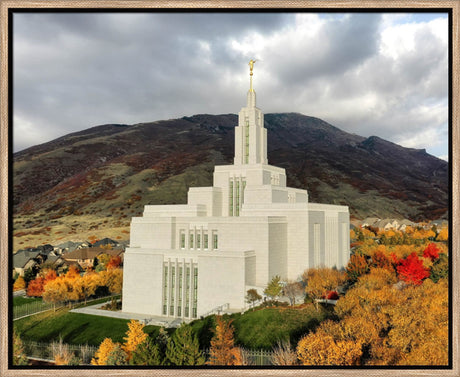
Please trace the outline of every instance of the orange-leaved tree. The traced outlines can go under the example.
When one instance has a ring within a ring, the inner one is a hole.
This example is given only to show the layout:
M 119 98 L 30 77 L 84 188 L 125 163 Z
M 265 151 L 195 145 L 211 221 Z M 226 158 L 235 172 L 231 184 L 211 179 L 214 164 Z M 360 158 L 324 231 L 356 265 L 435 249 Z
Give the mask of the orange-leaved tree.
M 214 336 L 211 341 L 210 356 L 208 363 L 210 365 L 242 365 L 242 357 L 240 348 L 234 346 L 234 330 L 232 324 L 232 318 L 226 321 L 220 316 L 216 316 L 216 327 L 214 331 Z
M 122 261 L 120 256 L 112 256 L 106 266 L 106 267 L 108 270 L 111 269 L 119 268 L 121 265 Z
M 348 277 L 350 281 L 355 282 L 362 275 L 368 272 L 369 271 L 369 267 L 365 257 L 361 255 L 353 254 L 355 255 L 351 255 L 350 259 L 346 268 L 346 272 Z
M 28 297 L 41 297 L 43 293 L 44 289 L 45 279 L 41 277 L 37 277 L 29 282 L 26 293 Z

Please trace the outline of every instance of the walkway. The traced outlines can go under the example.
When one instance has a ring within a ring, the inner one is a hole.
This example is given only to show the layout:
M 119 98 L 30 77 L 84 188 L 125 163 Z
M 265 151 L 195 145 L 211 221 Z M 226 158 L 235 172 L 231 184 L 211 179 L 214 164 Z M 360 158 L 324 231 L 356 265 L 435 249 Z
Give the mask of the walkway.
M 101 316 L 116 318 L 127 319 L 127 320 L 134 319 L 146 325 L 153 325 L 167 328 L 174 327 L 179 327 L 183 320 L 179 318 L 171 318 L 158 316 L 154 316 L 145 314 L 132 313 L 119 311 L 112 311 L 108 310 L 100 309 L 100 307 L 108 303 L 101 303 L 94 305 L 70 310 L 70 312 Z M 185 320 L 185 322 L 189 322 L 191 320 Z

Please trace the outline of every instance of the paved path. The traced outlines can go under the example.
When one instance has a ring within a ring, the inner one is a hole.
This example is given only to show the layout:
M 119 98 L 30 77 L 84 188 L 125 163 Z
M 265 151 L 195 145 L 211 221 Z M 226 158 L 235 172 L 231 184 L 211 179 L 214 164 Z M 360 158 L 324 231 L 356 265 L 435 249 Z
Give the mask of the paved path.
M 182 319 L 162 317 L 160 316 L 155 316 L 144 314 L 133 313 L 118 311 L 112 311 L 108 310 L 100 309 L 100 307 L 108 303 L 101 303 L 94 305 L 70 310 L 70 312 L 102 316 L 125 319 L 134 319 L 146 325 L 152 325 L 164 327 L 179 327 L 182 322 Z

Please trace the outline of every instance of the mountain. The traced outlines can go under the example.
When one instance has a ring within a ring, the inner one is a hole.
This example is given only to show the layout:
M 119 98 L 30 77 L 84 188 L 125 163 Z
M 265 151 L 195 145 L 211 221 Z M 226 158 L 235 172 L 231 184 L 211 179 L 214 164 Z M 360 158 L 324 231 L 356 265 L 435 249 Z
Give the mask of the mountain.
M 32 147 L 13 155 L 13 201 L 15 246 L 23 246 L 34 241 L 48 242 L 80 236 L 127 238 L 130 218 L 141 214 L 144 205 L 185 203 L 188 186 L 211 186 L 214 166 L 233 163 L 234 129 L 239 119 L 234 114 L 218 115 L 201 114 L 183 118 L 131 125 L 121 124 L 108 124 L 73 133 L 47 143 Z M 311 202 L 349 205 L 352 217 L 361 219 L 369 216 L 407 218 L 417 221 L 447 217 L 448 197 L 448 163 L 421 150 L 405 148 L 375 136 L 367 138 L 345 132 L 319 119 L 295 113 L 265 114 L 265 126 L 268 131 L 268 159 L 270 164 L 285 168 L 289 186 L 308 189 Z

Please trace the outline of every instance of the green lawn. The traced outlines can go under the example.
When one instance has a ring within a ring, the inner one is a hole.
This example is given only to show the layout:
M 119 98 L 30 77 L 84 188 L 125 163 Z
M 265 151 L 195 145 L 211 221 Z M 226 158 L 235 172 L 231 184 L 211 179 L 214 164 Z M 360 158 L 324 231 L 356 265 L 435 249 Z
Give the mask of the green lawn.
M 233 318 L 232 324 L 235 330 L 235 341 L 237 345 L 252 349 L 272 349 L 280 340 L 290 340 L 291 344 L 295 345 L 301 337 L 313 329 L 322 321 L 331 317 L 330 311 L 320 307 L 317 312 L 313 304 L 303 309 L 292 309 L 272 308 L 246 312 L 242 315 L 238 313 L 230 316 L 227 315 L 223 318 Z M 201 348 L 209 348 L 215 325 L 214 316 L 209 316 L 202 320 L 198 320 L 191 323 L 192 326 L 199 339 Z
M 61 336 L 64 343 L 75 344 L 86 344 L 98 346 L 106 337 L 110 337 L 113 341 L 123 342 L 123 338 L 128 328 L 127 326 L 128 320 L 106 317 L 89 315 L 77 313 L 71 313 L 66 309 L 60 309 L 54 313 L 50 311 L 15 321 L 14 324 L 15 329 L 21 334 L 21 338 L 28 340 L 32 340 L 42 342 L 50 342 L 54 340 L 58 340 Z M 148 325 L 145 329 L 146 332 L 156 334 L 158 329 Z
M 258 310 L 253 312 L 246 312 L 244 315 L 238 314 L 233 315 L 234 319 L 233 325 L 235 329 L 235 339 L 237 344 L 252 349 L 272 349 L 278 341 L 285 340 L 290 340 L 293 345 L 297 343 L 300 338 L 318 325 L 322 321 L 328 317 L 328 312 L 322 309 L 318 311 L 317 312 L 313 305 L 303 309 L 280 309 L 278 308 Z
M 25 297 L 21 296 L 18 296 L 13 298 L 13 306 L 19 306 L 32 303 L 35 302 L 42 302 L 42 299 L 40 298 Z
M 23 339 L 46 342 L 57 340 L 62 336 L 64 343 L 99 345 L 106 337 L 110 337 L 113 341 L 122 342 L 126 332 L 128 320 L 76 313 L 70 313 L 67 308 L 42 313 L 15 321 L 14 326 Z M 291 340 L 291 344 L 295 345 L 300 338 L 314 328 L 323 320 L 328 317 L 328 312 L 322 309 L 317 312 L 312 304 L 305 309 L 264 309 L 224 317 L 233 318 L 236 344 L 251 349 L 270 349 L 274 347 L 278 340 Z M 213 315 L 200 320 L 193 321 L 191 324 L 199 339 L 201 348 L 209 348 L 215 324 Z M 145 326 L 145 331 L 153 337 L 157 336 L 160 327 L 152 326 Z M 169 334 L 175 329 L 168 329 Z

